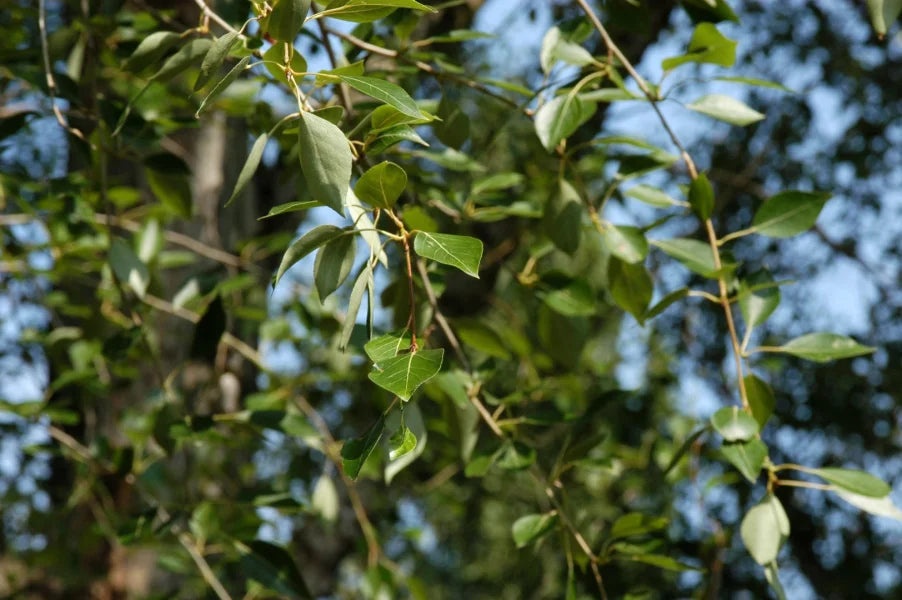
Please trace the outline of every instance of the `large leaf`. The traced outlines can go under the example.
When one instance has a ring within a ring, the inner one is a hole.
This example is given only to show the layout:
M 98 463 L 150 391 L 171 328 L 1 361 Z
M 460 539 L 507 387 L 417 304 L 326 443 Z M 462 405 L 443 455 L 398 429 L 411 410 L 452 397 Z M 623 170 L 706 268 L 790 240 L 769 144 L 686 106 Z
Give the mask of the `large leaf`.
M 271 543 L 259 540 L 255 540 L 237 545 L 241 557 L 240 564 L 248 578 L 279 594 L 282 598 L 295 599 L 307 599 L 312 597 L 292 557 L 284 548 Z
M 731 97 L 720 94 L 711 94 L 702 97 L 687 105 L 687 108 L 733 125 L 746 126 L 764 119 L 765 115 L 751 108 L 744 103 Z
M 564 139 L 573 133 L 595 113 L 597 107 L 595 103 L 586 101 L 576 95 L 564 94 L 552 99 L 537 110 L 535 116 L 535 129 L 541 143 L 550 152 Z
M 416 103 L 403 88 L 395 84 L 377 78 L 360 76 L 344 75 L 339 75 L 339 79 L 351 87 L 363 93 L 379 100 L 395 108 L 404 114 L 420 120 L 423 116 Z
M 758 433 L 759 429 L 759 425 L 755 418 L 750 415 L 737 406 L 732 406 L 719 409 L 711 418 L 711 424 L 725 440 L 730 442 L 739 441 L 745 441 L 750 439 Z
M 381 416 L 370 428 L 364 435 L 359 438 L 346 441 L 343 445 L 341 451 L 342 463 L 342 467 L 345 474 L 352 479 L 356 479 L 364 464 L 381 438 L 385 427 L 385 417 Z
M 425 232 L 421 231 L 416 234 L 414 241 L 414 249 L 418 255 L 437 262 L 455 267 L 467 274 L 479 278 L 479 266 L 483 251 L 483 243 L 479 239 L 467 236 Z
M 269 23 L 268 32 L 274 39 L 292 44 L 302 28 L 311 4 L 311 0 L 275 0 L 268 22 Z
M 790 237 L 811 229 L 814 225 L 826 201 L 830 198 L 830 194 L 824 193 L 793 191 L 785 191 L 768 198 L 756 213 L 753 222 L 753 230 L 762 235 L 780 238 Z
M 817 362 L 826 362 L 837 359 L 853 357 L 873 353 L 875 348 L 859 344 L 852 338 L 832 333 L 819 332 L 808 334 L 798 337 L 783 345 L 775 348 L 770 348 L 770 351 L 785 352 L 809 360 Z
M 512 536 L 517 547 L 522 548 L 546 534 L 556 525 L 559 516 L 554 512 L 540 514 L 531 514 L 520 517 L 513 524 L 511 530 Z
M 392 162 L 384 161 L 366 171 L 359 179 L 354 190 L 359 199 L 376 208 L 392 208 L 407 184 L 407 175 L 403 168 Z
M 552 198 L 545 210 L 545 228 L 554 245 L 568 254 L 573 254 L 578 248 L 581 240 L 582 232 L 581 222 L 584 211 L 580 197 L 575 188 L 568 182 L 562 179 L 559 183 L 559 193 Z
M 834 485 L 846 491 L 859 495 L 877 498 L 886 497 L 891 491 L 891 487 L 880 479 L 866 472 L 857 470 L 841 468 L 821 468 L 812 470 L 813 473 Z
M 291 245 L 283 256 L 282 260 L 274 280 L 274 286 L 279 281 L 288 269 L 311 252 L 342 235 L 347 231 L 333 225 L 319 225 L 309 231 Z
M 768 493 L 762 501 L 748 511 L 741 523 L 740 531 L 743 542 L 755 561 L 762 565 L 767 565 L 775 561 L 782 543 L 788 536 L 790 532 L 790 525 L 789 520 L 779 500 L 772 493 Z
M 432 349 L 409 353 L 384 360 L 369 373 L 369 379 L 384 389 L 396 395 L 406 402 L 419 386 L 430 379 L 438 373 L 442 364 L 444 349 Z
M 326 120 L 310 113 L 303 112 L 299 121 L 299 151 L 301 167 L 313 197 L 320 202 L 342 215 L 352 170 L 353 157 L 347 139 L 338 127 Z
M 767 446 L 760 439 L 753 439 L 747 442 L 740 442 L 724 443 L 721 448 L 721 451 L 727 460 L 737 468 L 747 480 L 753 483 L 757 480 L 768 452 Z
M 366 23 L 386 17 L 399 8 L 404 8 L 435 13 L 435 9 L 413 0 L 333 0 L 322 14 L 338 19 L 361 23 Z
M 411 337 L 408 331 L 397 333 L 390 333 L 374 338 L 365 344 L 364 351 L 371 360 L 378 365 L 388 359 L 393 358 L 402 350 L 409 348 L 411 344 Z
M 715 64 L 728 67 L 733 65 L 735 61 L 735 51 L 737 42 L 722 35 L 715 25 L 706 22 L 697 25 L 692 35 L 686 54 L 665 59 L 662 63 L 662 69 L 668 70 L 685 63 L 690 62 Z
M 356 254 L 356 235 L 341 235 L 327 242 L 318 252 L 314 267 L 314 280 L 320 300 L 323 301 L 341 285 L 349 275 L 352 268 Z

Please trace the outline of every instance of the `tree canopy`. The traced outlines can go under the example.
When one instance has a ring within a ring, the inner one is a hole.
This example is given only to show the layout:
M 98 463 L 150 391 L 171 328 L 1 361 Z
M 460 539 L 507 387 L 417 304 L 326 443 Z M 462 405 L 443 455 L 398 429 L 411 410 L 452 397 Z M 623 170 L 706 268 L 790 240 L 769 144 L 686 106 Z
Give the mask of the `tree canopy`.
M 895 84 L 902 61 L 897 0 L 776 3 L 746 0 L 632 1 L 178 0 L 14 1 L 0 15 L 0 316 L 0 507 L 0 595 L 19 598 L 851 598 L 892 597 L 902 592 L 899 509 L 892 488 L 902 475 L 897 401 L 902 380 L 900 213 L 902 88 Z

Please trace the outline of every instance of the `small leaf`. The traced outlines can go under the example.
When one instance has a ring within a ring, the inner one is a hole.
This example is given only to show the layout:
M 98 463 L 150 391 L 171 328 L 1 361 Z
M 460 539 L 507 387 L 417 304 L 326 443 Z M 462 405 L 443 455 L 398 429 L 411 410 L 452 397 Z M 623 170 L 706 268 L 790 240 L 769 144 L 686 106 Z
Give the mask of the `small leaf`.
M 255 540 L 249 542 L 237 544 L 237 549 L 241 555 L 240 564 L 247 577 L 288 599 L 313 599 L 291 555 L 282 547 L 265 541 Z
M 832 484 L 846 491 L 859 495 L 877 498 L 888 496 L 892 490 L 890 486 L 880 479 L 864 471 L 841 468 L 821 468 L 812 470 L 812 473 L 826 480 Z
M 416 103 L 403 88 L 395 84 L 377 78 L 351 75 L 339 75 L 339 79 L 351 87 L 365 94 L 383 102 L 395 108 L 404 114 L 417 119 L 424 117 Z
M 531 514 L 520 517 L 513 524 L 511 530 L 512 536 L 518 548 L 523 548 L 533 541 L 537 540 L 554 528 L 557 522 L 558 518 L 556 511 L 543 514 Z
M 775 405 L 775 399 L 772 391 L 769 385 L 764 381 L 753 374 L 749 374 L 743 379 L 750 408 L 753 416 L 758 423 L 762 429 L 773 412 Z
M 578 248 L 581 240 L 582 230 L 581 224 L 583 212 L 582 204 L 579 194 L 567 180 L 560 180 L 559 185 L 559 193 L 553 197 L 545 210 L 545 229 L 555 246 L 569 254 L 573 254 Z
M 123 69 L 130 72 L 137 73 L 154 63 L 166 53 L 171 48 L 181 41 L 181 36 L 177 33 L 169 31 L 157 31 L 151 33 L 140 42 L 137 47 L 123 65 Z
M 743 441 L 751 439 L 759 430 L 759 425 L 755 418 L 750 415 L 737 406 L 723 407 L 711 416 L 711 424 L 725 440 L 730 442 L 737 441 Z
M 507 443 L 500 452 L 496 463 L 500 468 L 511 471 L 524 470 L 536 462 L 536 450 L 532 447 L 516 440 L 515 442 Z
M 210 47 L 202 62 L 197 80 L 194 87 L 194 91 L 198 91 L 206 85 L 218 71 L 227 56 L 237 40 L 238 35 L 238 31 L 231 31 L 218 38 Z
M 356 235 L 341 235 L 327 242 L 318 252 L 314 267 L 314 280 L 319 297 L 322 302 L 341 285 L 349 275 L 352 268 L 356 254 Z
M 881 40 L 887 33 L 889 28 L 896 20 L 902 10 L 902 0 L 867 0 L 867 6 L 872 25 Z
M 795 339 L 770 351 L 785 352 L 809 360 L 817 362 L 826 362 L 837 359 L 853 357 L 873 353 L 875 348 L 859 344 L 852 338 L 832 333 L 819 332 L 804 335 Z
M 790 93 L 796 93 L 796 91 L 783 85 L 772 81 L 755 78 L 728 76 L 714 77 L 715 80 L 743 84 L 753 86 L 776 89 Z
M 656 246 L 673 258 L 677 260 L 690 270 L 705 277 L 716 278 L 717 271 L 710 246 L 704 242 L 687 238 L 676 238 L 667 240 L 650 240 L 651 244 Z
M 776 560 L 780 547 L 790 532 L 790 525 L 789 520 L 779 500 L 772 493 L 768 493 L 760 503 L 750 509 L 742 520 L 740 531 L 743 542 L 755 561 L 762 565 L 768 565 Z
M 384 152 L 399 143 L 407 141 L 428 147 L 430 145 L 424 140 L 408 125 L 399 125 L 379 132 L 378 136 L 372 139 L 368 138 L 365 146 L 367 154 L 379 154 Z
M 379 234 L 375 229 L 374 223 L 370 218 L 367 210 L 359 200 L 353 190 L 348 190 L 346 198 L 346 206 L 355 229 L 368 245 L 370 249 L 370 257 L 375 256 L 383 266 L 388 267 L 388 259 L 384 249 L 382 241 Z
M 309 231 L 291 245 L 283 256 L 282 260 L 273 283 L 273 285 L 277 284 L 288 269 L 311 252 L 340 236 L 347 231 L 332 225 L 319 225 Z
M 275 0 L 269 19 L 268 33 L 277 40 L 289 43 L 293 43 L 303 25 L 310 7 L 311 0 Z
M 342 215 L 346 196 L 350 185 L 353 157 L 347 140 L 342 132 L 337 126 L 322 118 L 307 112 L 302 112 L 299 122 L 299 153 L 301 166 L 313 198 Z
M 485 354 L 504 360 L 509 360 L 511 355 L 505 343 L 497 333 L 483 321 L 478 319 L 456 319 L 453 324 L 454 330 L 463 343 Z
M 790 237 L 811 229 L 814 225 L 826 201 L 830 198 L 830 194 L 794 191 L 785 191 L 768 198 L 756 213 L 753 222 L 753 229 L 757 233 L 771 237 L 783 238 Z
M 257 219 L 260 220 L 283 214 L 304 210 L 321 205 L 318 201 L 294 201 L 280 204 L 270 209 L 270 211 L 265 215 Z
M 369 373 L 369 379 L 382 388 L 396 395 L 404 401 L 409 400 L 414 391 L 423 383 L 435 376 L 441 368 L 443 357 L 443 349 L 434 349 L 430 350 L 421 350 L 415 353 L 409 353 L 383 360 L 379 367 Z
M 200 113 L 203 111 L 207 104 L 217 97 L 223 91 L 236 80 L 239 75 L 245 71 L 251 59 L 251 56 L 246 56 L 239 61 L 227 74 L 227 75 L 216 84 L 204 99 L 196 112 L 195 117 L 199 117 Z
M 709 431 L 710 427 L 708 426 L 704 426 L 690 434 L 683 442 L 672 457 L 663 472 L 665 476 L 678 464 L 681 459 L 690 449 L 695 442 L 704 434 Z
M 411 346 L 411 337 L 408 331 L 398 333 L 388 333 L 373 339 L 365 344 L 364 350 L 371 361 L 378 365 L 388 359 L 393 358 L 402 350 L 405 350 Z
M 129 245 L 119 239 L 113 239 L 110 245 L 109 256 L 109 262 L 116 277 L 120 282 L 130 287 L 138 297 L 143 299 L 150 281 L 150 274 L 146 266 L 138 257 Z
M 644 316 L 644 320 L 649 320 L 660 314 L 674 303 L 688 296 L 689 289 L 685 287 L 679 288 L 667 294 L 653 306 L 648 309 Z
M 551 308 L 562 315 L 575 317 L 582 316 L 590 316 L 596 313 L 597 309 L 595 299 L 595 292 L 584 279 L 571 279 L 563 286 L 541 295 L 542 300 Z
M 669 70 L 687 62 L 706 63 L 715 64 L 728 67 L 733 65 L 735 61 L 737 42 L 723 36 L 713 23 L 704 22 L 697 25 L 692 34 L 686 54 L 662 60 L 662 69 Z
M 578 44 L 563 38 L 559 27 L 553 27 L 544 35 L 540 56 L 540 64 L 546 76 L 557 61 L 561 61 L 574 66 L 583 66 L 596 62 L 590 52 Z
M 339 338 L 339 350 L 343 351 L 347 351 L 347 346 L 353 332 L 359 310 L 362 302 L 363 296 L 372 278 L 372 271 L 369 261 L 367 261 L 356 280 L 350 294 L 348 308 L 342 324 L 341 334 Z
M 658 517 L 636 512 L 625 514 L 617 519 L 612 526 L 609 536 L 609 540 L 643 535 L 666 528 L 670 521 L 665 517 Z
M 643 261 L 648 253 L 648 242 L 640 229 L 632 226 L 612 225 L 605 230 L 604 240 L 606 246 L 610 252 L 622 260 L 629 263 L 637 263 Z
M 742 442 L 724 443 L 721 448 L 721 451 L 727 460 L 737 468 L 747 480 L 753 483 L 757 480 L 768 452 L 767 446 L 760 439 L 753 439 L 747 442 Z
M 337 19 L 360 23 L 371 22 L 386 17 L 399 8 L 405 8 L 428 12 L 436 12 L 436 10 L 413 0 L 338 0 L 329 4 L 328 11 L 320 13 Z
M 664 569 L 681 572 L 686 571 L 698 571 L 702 570 L 697 567 L 680 562 L 668 556 L 656 554 L 636 554 L 627 556 L 617 556 L 619 558 L 652 565 Z
M 685 106 L 692 110 L 731 124 L 741 126 L 746 126 L 764 119 L 765 115 L 751 108 L 744 103 L 731 97 L 720 94 L 711 94 L 702 97 Z
M 404 190 L 407 184 L 407 175 L 403 168 L 389 161 L 384 161 L 366 171 L 359 179 L 354 190 L 359 199 L 376 208 L 392 208 Z
M 286 73 L 285 60 L 286 50 L 288 51 L 289 59 L 287 65 L 295 72 L 307 72 L 307 62 L 301 54 L 290 47 L 290 43 L 276 42 L 263 55 L 263 66 L 276 80 L 286 86 L 290 85 Z
M 320 515 L 326 522 L 336 522 L 339 512 L 340 504 L 338 494 L 333 481 L 329 476 L 323 474 L 318 480 L 311 495 L 311 508 L 314 513 Z
M 644 315 L 653 295 L 653 283 L 647 270 L 641 263 L 631 264 L 623 261 L 615 257 L 611 257 L 608 263 L 608 289 L 613 299 L 617 305 L 631 314 L 639 323 L 643 323 Z
M 174 77 L 195 64 L 202 61 L 212 44 L 211 40 L 204 38 L 197 38 L 189 41 L 165 61 L 161 67 L 150 79 L 160 81 L 166 81 Z
M 389 457 L 390 460 L 395 460 L 413 450 L 417 442 L 417 438 L 407 426 L 402 426 L 390 439 L 389 444 L 390 448 Z
M 437 262 L 455 267 L 467 274 L 476 278 L 479 278 L 479 266 L 483 251 L 483 243 L 479 239 L 467 236 L 425 232 L 421 231 L 416 234 L 414 241 L 414 249 L 418 255 Z
M 702 221 L 709 219 L 713 211 L 715 199 L 713 189 L 709 180 L 705 173 L 700 173 L 697 178 L 691 181 L 689 189 L 689 203 L 693 210 Z
M 780 581 L 777 563 L 774 561 L 765 566 L 765 577 L 775 594 L 778 600 L 788 600 L 784 589 Z
M 356 479 L 365 462 L 372 452 L 382 435 L 385 427 L 385 417 L 381 416 L 362 437 L 347 441 L 343 445 L 341 450 L 342 466 L 344 473 L 353 480 Z
M 403 452 L 394 456 L 390 453 L 390 461 L 385 465 L 384 474 L 385 483 L 389 486 L 396 475 L 420 456 L 424 452 L 428 437 L 428 433 L 420 410 L 417 403 L 410 403 L 404 406 L 404 419 L 406 434 L 402 446 Z M 412 437 L 413 443 L 412 447 L 407 448 Z
M 564 139 L 573 133 L 584 123 L 593 116 L 597 107 L 596 103 L 581 99 L 578 95 L 564 94 L 554 98 L 540 107 L 536 112 L 534 121 L 537 135 L 544 148 L 550 152 Z
M 754 327 L 764 322 L 779 305 L 781 298 L 780 290 L 767 270 L 760 270 L 741 281 L 738 296 L 739 305 L 747 327 Z
M 231 195 L 225 205 L 227 207 L 237 198 L 251 180 L 259 165 L 266 145 L 269 139 L 268 134 L 264 133 L 259 136 L 255 141 L 247 158 L 238 176 L 235 186 Z
M 874 515 L 887 517 L 902 521 L 902 511 L 896 506 L 888 495 L 881 498 L 857 494 L 839 489 L 834 490 L 839 497 L 859 509 Z
M 628 196 L 650 205 L 660 207 L 681 206 L 681 202 L 671 197 L 661 190 L 645 184 L 637 184 L 624 193 Z

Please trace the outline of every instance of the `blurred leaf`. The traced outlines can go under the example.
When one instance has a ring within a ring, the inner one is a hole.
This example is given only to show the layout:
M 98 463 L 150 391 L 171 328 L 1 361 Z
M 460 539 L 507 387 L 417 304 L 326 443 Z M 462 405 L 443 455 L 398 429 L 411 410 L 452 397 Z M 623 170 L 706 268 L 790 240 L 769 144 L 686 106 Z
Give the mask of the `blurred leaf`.
M 772 564 L 776 559 L 781 546 L 790 533 L 790 525 L 789 520 L 779 500 L 772 493 L 768 493 L 761 502 L 748 511 L 742 521 L 740 531 L 743 542 L 755 561 L 762 565 Z
M 757 480 L 763 466 L 764 461 L 768 454 L 767 446 L 760 439 L 753 439 L 746 442 L 740 442 L 724 443 L 721 447 L 721 451 L 726 459 L 737 468 L 747 480 L 753 483 Z
M 143 299 L 150 281 L 150 274 L 146 266 L 138 257 L 129 245 L 119 239 L 113 239 L 110 245 L 109 256 L 109 263 L 120 282 L 130 287 L 137 296 Z
M 544 104 L 535 113 L 535 129 L 540 141 L 547 151 L 551 152 L 564 139 L 571 135 L 584 123 L 594 115 L 597 107 L 595 103 L 587 101 L 575 95 L 565 94 L 556 97 Z
M 864 471 L 841 468 L 821 468 L 811 470 L 811 472 L 845 491 L 858 495 L 877 498 L 882 498 L 889 495 L 892 490 L 890 486 L 880 479 Z
M 344 442 L 341 450 L 342 466 L 344 473 L 353 480 L 356 479 L 364 464 L 381 438 L 385 427 L 385 417 L 381 416 L 362 437 Z
M 758 433 L 759 429 L 758 422 L 750 415 L 737 406 L 730 406 L 719 409 L 711 418 L 711 424 L 725 440 L 731 442 L 748 440 Z
M 686 54 L 666 59 L 662 63 L 662 69 L 666 71 L 688 62 L 717 64 L 721 66 L 730 67 L 735 63 L 735 51 L 737 42 L 723 36 L 713 23 L 701 23 L 694 28 Z
M 311 495 L 311 510 L 320 516 L 327 522 L 335 522 L 338 518 L 340 506 L 339 497 L 332 478 L 324 474 L 319 477 Z
M 556 512 L 541 514 L 531 514 L 520 517 L 513 524 L 511 530 L 512 536 L 517 547 L 522 548 L 534 541 L 539 539 L 551 530 L 556 525 L 558 518 Z
M 689 202 L 693 210 L 702 221 L 707 220 L 712 214 L 715 202 L 713 189 L 709 180 L 705 173 L 700 173 L 697 178 L 693 179 L 690 184 L 689 191 Z
M 226 33 L 213 42 L 203 59 L 199 72 L 199 74 L 194 86 L 194 92 L 202 89 L 216 75 L 230 51 L 237 41 L 238 35 L 237 31 L 232 31 Z
M 329 241 L 321 247 L 317 254 L 314 267 L 314 280 L 319 297 L 322 302 L 343 283 L 350 273 L 356 256 L 356 235 L 340 235 Z
M 753 374 L 750 374 L 744 377 L 744 383 L 750 408 L 753 416 L 758 423 L 762 429 L 773 412 L 775 405 L 775 399 L 772 391 L 769 385 L 764 381 Z
M 608 264 L 608 289 L 616 304 L 629 313 L 642 325 L 644 316 L 653 295 L 653 283 L 648 272 L 642 264 L 630 264 L 615 257 L 611 257 Z
M 629 263 L 637 263 L 644 260 L 648 253 L 648 243 L 640 229 L 630 226 L 616 225 L 612 225 L 605 230 L 604 239 L 606 246 L 610 252 L 622 260 Z
M 749 107 L 744 103 L 731 97 L 720 94 L 711 94 L 702 97 L 687 105 L 687 108 L 733 125 L 746 126 L 764 119 L 765 115 Z
M 311 4 L 311 0 L 275 0 L 272 9 L 268 22 L 268 32 L 274 39 L 292 44 L 302 28 Z
M 247 577 L 255 581 L 286 598 L 306 600 L 312 597 L 292 557 L 283 547 L 265 541 L 255 540 L 236 545 L 241 556 L 240 564 Z
M 874 352 L 875 348 L 861 345 L 851 338 L 837 334 L 820 332 L 808 334 L 798 337 L 783 345 L 769 350 L 775 352 L 785 352 L 809 360 L 817 362 L 826 362 L 837 359 L 866 355 Z
M 811 229 L 814 225 L 818 216 L 826 201 L 830 198 L 830 194 L 793 191 L 785 191 L 777 194 L 767 199 L 756 213 L 753 222 L 753 229 L 757 233 L 771 237 L 783 238 L 790 237 Z

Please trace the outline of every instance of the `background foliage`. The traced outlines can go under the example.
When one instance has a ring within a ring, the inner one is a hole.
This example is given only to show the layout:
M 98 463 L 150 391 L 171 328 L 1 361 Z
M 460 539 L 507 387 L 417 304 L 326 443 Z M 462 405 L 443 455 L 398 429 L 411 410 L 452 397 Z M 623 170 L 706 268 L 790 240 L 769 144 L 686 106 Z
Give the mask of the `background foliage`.
M 118 597 L 712 598 L 780 595 L 797 598 L 894 597 L 900 593 L 900 532 L 889 488 L 902 472 L 896 400 L 900 383 L 900 95 L 896 2 L 805 2 L 446 2 L 430 7 L 408 0 L 303 1 L 194 3 L 159 0 L 76 2 L 13 2 L 0 13 L 0 229 L 2 439 L 0 443 L 0 595 L 25 598 Z M 738 378 L 733 342 L 748 352 Z M 801 336 L 832 331 L 843 338 Z

